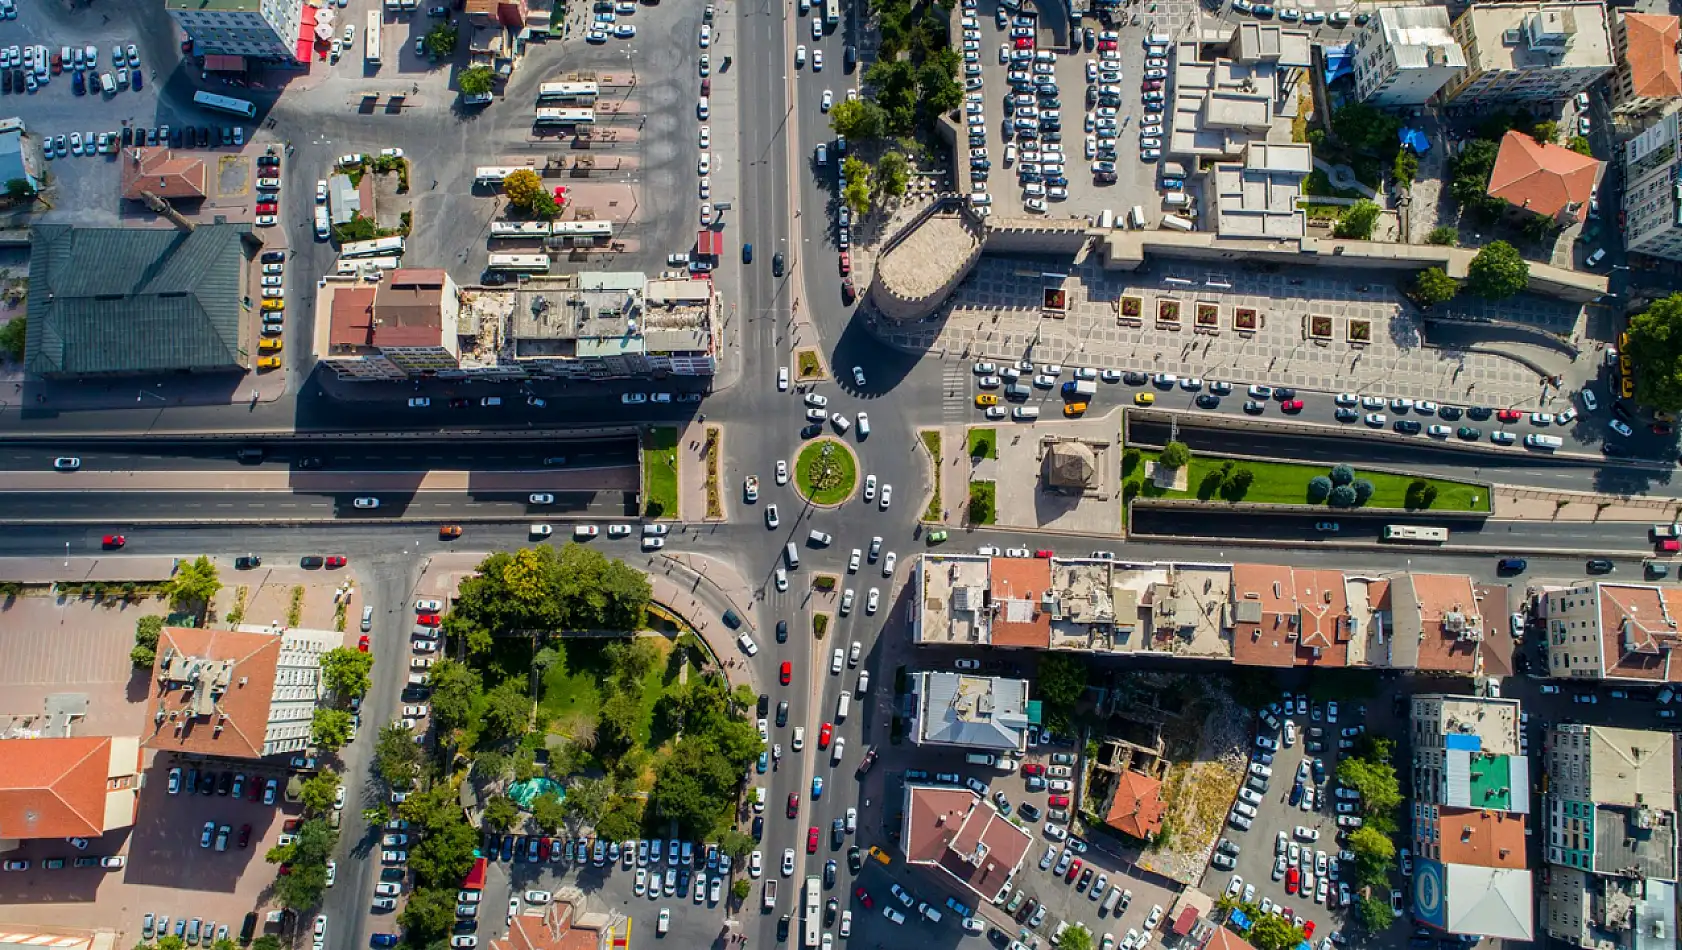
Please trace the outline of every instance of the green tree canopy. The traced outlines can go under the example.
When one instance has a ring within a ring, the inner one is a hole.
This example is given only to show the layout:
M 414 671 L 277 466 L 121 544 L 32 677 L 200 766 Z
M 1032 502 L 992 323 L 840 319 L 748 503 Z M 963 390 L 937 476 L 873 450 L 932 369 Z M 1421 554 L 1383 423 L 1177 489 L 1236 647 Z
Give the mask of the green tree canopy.
M 612 784 L 609 780 L 601 778 L 583 778 L 570 783 L 563 803 L 566 814 L 578 817 L 584 823 L 592 826 L 605 815 L 612 795 Z
M 424 46 L 427 52 L 431 57 L 440 59 L 448 57 L 453 53 L 458 41 L 458 32 L 447 23 L 440 23 L 428 32 L 424 39 Z
M 490 829 L 500 832 L 506 832 L 519 817 L 519 808 L 511 799 L 503 795 L 497 795 L 487 801 L 483 814 L 483 822 Z
M 529 731 L 531 723 L 532 703 L 518 679 L 510 677 L 485 694 L 485 699 L 482 721 L 486 734 L 496 739 L 508 740 L 517 739 Z
M 323 654 L 321 660 L 323 681 L 327 688 L 343 699 L 364 696 L 371 686 L 371 670 L 374 660 L 373 654 L 346 647 L 337 647 Z
M 312 723 L 312 741 L 319 747 L 327 751 L 336 751 L 344 746 L 349 740 L 352 718 L 348 711 L 329 708 L 316 708 Z
M 1358 898 L 1356 905 L 1356 917 L 1364 928 L 1372 933 L 1380 933 L 1394 923 L 1393 913 L 1387 901 L 1376 896 Z
M 216 568 L 207 556 L 202 555 L 192 561 L 179 563 L 174 575 L 164 585 L 171 604 L 176 610 L 202 612 L 222 586 Z
M 412 788 L 420 773 L 421 751 L 413 739 L 413 732 L 401 721 L 394 721 L 381 728 L 375 747 L 375 771 L 391 788 L 400 790 Z
M 403 928 L 409 947 L 426 947 L 443 941 L 449 934 L 455 920 L 456 903 L 454 890 L 447 886 L 431 886 L 417 889 L 410 893 L 403 911 L 398 916 L 398 922 Z
M 1350 831 L 1347 842 L 1349 849 L 1355 856 L 1358 880 L 1375 885 L 1385 882 L 1396 857 L 1396 848 L 1392 838 L 1368 825 Z
M 471 653 L 489 650 L 493 633 L 578 631 L 585 632 L 630 631 L 639 628 L 651 593 L 647 578 L 640 572 L 593 549 L 570 542 L 558 550 L 547 546 L 495 553 L 480 563 L 477 574 L 463 581 L 453 611 L 444 619 L 445 634 L 464 640 Z
M 1381 210 L 1374 202 L 1362 198 L 1339 214 L 1334 230 L 1334 236 L 1341 239 L 1370 240 Z
M 1158 458 L 1159 463 L 1169 468 L 1180 468 L 1189 464 L 1192 458 L 1192 454 L 1185 442 L 1177 441 L 1170 441 L 1165 445 Z
M 1654 302 L 1643 312 L 1632 317 L 1627 328 L 1628 337 L 1623 356 L 1630 361 L 1635 381 L 1637 401 L 1651 408 L 1674 412 L 1682 409 L 1682 292 Z
M 1440 267 L 1430 267 L 1417 274 L 1413 289 L 1413 296 L 1423 306 L 1429 307 L 1448 302 L 1458 293 L 1459 284 Z
M 1047 727 L 1065 728 L 1084 694 L 1088 679 L 1088 671 L 1083 661 L 1075 654 L 1056 652 L 1042 656 L 1036 685 L 1038 694 L 1044 705 Z
M 1443 225 L 1432 229 L 1427 236 L 1427 243 L 1439 246 L 1456 246 L 1458 242 L 1458 230 L 1451 226 Z
M 7 353 L 13 361 L 22 361 L 25 351 L 25 342 L 27 331 L 27 317 L 19 315 L 12 318 L 0 327 L 0 349 Z
M 322 770 L 304 781 L 300 791 L 300 800 L 307 814 L 324 814 L 333 809 L 336 794 L 340 786 L 340 776 L 331 770 Z
M 292 843 L 272 847 L 265 856 L 268 863 L 288 865 L 288 873 L 276 877 L 274 885 L 276 899 L 287 908 L 300 911 L 316 906 L 326 886 L 326 865 L 338 840 L 338 833 L 321 818 L 311 818 L 302 822 Z
M 473 96 L 489 93 L 493 87 L 494 77 L 491 69 L 487 66 L 473 66 L 463 71 L 458 78 L 458 89 L 462 94 Z
M 1402 802 L 1399 784 L 1394 767 L 1387 763 L 1371 762 L 1358 758 L 1346 757 L 1338 763 L 1337 776 L 1340 783 L 1360 792 L 1362 809 L 1366 812 L 1375 813 L 1394 811 Z
M 422 884 L 454 889 L 471 866 L 478 843 L 478 833 L 468 824 L 457 802 L 454 789 L 448 783 L 440 783 L 419 792 L 412 793 L 400 808 L 400 814 L 418 828 L 418 840 L 412 834 L 409 852 L 410 866 Z
M 1092 950 L 1093 943 L 1091 931 L 1084 924 L 1074 923 L 1065 928 L 1056 938 L 1055 947 L 1059 950 Z
M 446 658 L 438 660 L 430 670 L 428 684 L 431 690 L 431 715 L 440 734 L 450 734 L 467 727 L 474 719 L 476 710 L 482 700 L 482 681 L 478 671 L 461 662 Z
M 874 171 L 874 185 L 880 193 L 895 198 L 902 197 L 906 192 L 909 184 L 910 168 L 909 161 L 903 153 L 897 150 L 889 150 L 879 158 Z
M 563 827 L 565 818 L 568 813 L 566 802 L 553 792 L 545 792 L 534 799 L 532 803 L 533 820 L 547 833 L 554 833 Z
M 1473 293 L 1490 300 L 1504 299 L 1520 293 L 1528 287 L 1529 265 L 1511 244 L 1497 240 L 1480 249 L 1468 269 L 1467 288 Z
M 1344 143 L 1355 150 L 1387 158 L 1399 148 L 1400 119 L 1366 103 L 1356 102 L 1344 106 L 1332 113 L 1331 124 L 1333 133 Z
M 721 676 L 693 676 L 669 689 L 662 698 L 660 714 L 679 737 L 673 749 L 656 767 L 656 782 L 648 801 L 648 811 L 659 820 L 676 822 L 686 837 L 714 838 L 731 825 L 737 786 L 765 746 L 753 724 L 734 706 L 727 683 Z
M 836 133 L 856 142 L 861 143 L 879 138 L 885 133 L 887 117 L 881 106 L 867 99 L 838 101 L 832 108 L 830 114 L 830 125 Z
M 1285 920 L 1283 916 L 1272 914 L 1264 914 L 1256 918 L 1247 938 L 1251 944 L 1259 950 L 1292 950 L 1305 940 L 1303 929 Z

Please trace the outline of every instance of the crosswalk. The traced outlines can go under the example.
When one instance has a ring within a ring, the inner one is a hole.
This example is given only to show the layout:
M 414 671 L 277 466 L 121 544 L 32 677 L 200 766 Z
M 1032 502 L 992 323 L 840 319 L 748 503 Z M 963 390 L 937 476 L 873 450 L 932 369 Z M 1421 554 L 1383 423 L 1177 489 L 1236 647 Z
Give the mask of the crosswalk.
M 942 420 L 944 424 L 962 424 L 970 418 L 971 384 L 971 373 L 966 365 L 955 361 L 945 361 L 942 368 Z

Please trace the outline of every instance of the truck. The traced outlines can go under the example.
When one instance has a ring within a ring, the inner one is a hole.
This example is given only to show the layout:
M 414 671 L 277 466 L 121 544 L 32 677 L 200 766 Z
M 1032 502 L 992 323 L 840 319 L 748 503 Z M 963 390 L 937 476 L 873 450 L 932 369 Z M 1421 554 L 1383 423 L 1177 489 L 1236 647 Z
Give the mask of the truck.
M 777 900 L 778 884 L 777 880 L 765 880 L 763 889 L 762 906 L 765 912 L 769 912 L 774 909 Z
M 1063 383 L 1062 390 L 1063 398 L 1080 397 L 1095 397 L 1097 390 L 1097 383 L 1092 380 L 1075 380 Z

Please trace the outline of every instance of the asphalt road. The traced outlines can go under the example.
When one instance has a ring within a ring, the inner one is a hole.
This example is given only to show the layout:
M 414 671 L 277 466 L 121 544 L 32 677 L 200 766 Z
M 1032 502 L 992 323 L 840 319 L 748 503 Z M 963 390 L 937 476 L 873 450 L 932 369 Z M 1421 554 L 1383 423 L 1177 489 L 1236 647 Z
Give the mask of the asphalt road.
M 50 471 L 56 458 L 68 456 L 81 458 L 81 471 L 270 470 L 312 460 L 317 468 L 328 470 L 383 471 L 563 469 L 637 464 L 638 454 L 634 437 L 575 440 L 552 439 L 466 443 L 461 440 L 364 438 L 318 442 L 236 437 L 205 440 L 81 440 L 69 439 L 10 441 L 0 445 L 0 471 Z M 261 460 L 241 462 L 236 455 L 241 449 L 260 448 L 266 453 Z
M 1429 512 L 1354 513 L 1341 511 L 1312 515 L 1269 515 L 1185 512 L 1135 507 L 1131 528 L 1136 533 L 1192 539 L 1231 539 L 1259 543 L 1328 544 L 1335 542 L 1378 542 L 1384 524 L 1418 524 L 1449 527 L 1451 533 L 1445 547 L 1520 554 L 1538 551 L 1579 551 L 1588 557 L 1616 552 L 1630 557 L 1654 553 L 1645 525 L 1616 522 L 1605 523 L 1522 521 L 1461 522 L 1431 517 Z M 1315 526 L 1327 521 L 1339 526 L 1335 533 L 1320 531 Z M 1293 561 L 1296 552 L 1279 551 L 1274 557 Z M 1411 552 L 1414 548 L 1394 545 L 1391 550 Z

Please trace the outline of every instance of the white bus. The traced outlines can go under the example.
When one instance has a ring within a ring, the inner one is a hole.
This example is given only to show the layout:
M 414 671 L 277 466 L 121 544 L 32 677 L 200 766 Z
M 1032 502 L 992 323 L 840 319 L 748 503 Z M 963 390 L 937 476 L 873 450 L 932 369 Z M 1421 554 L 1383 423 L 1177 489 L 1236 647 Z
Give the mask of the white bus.
M 591 246 L 612 238 L 613 226 L 611 221 L 566 221 L 553 223 L 551 230 L 555 237 L 565 239 L 568 244 L 580 246 Z
M 488 270 L 527 273 L 546 273 L 550 267 L 550 258 L 543 254 L 493 254 L 489 256 Z
M 521 170 L 526 170 L 528 166 L 480 166 L 475 169 L 474 185 L 484 187 L 500 187 L 509 174 Z
M 373 274 L 379 271 L 394 270 L 401 266 L 401 258 L 394 256 L 369 257 L 368 258 L 340 259 L 335 266 L 335 275 L 340 276 L 352 276 Z
M 833 28 L 839 24 L 840 16 L 840 7 L 839 0 L 825 0 L 825 21 L 828 27 Z
M 551 223 L 544 221 L 516 222 L 507 222 L 500 221 L 491 223 L 491 237 L 509 239 L 535 239 L 548 237 L 552 232 Z
M 390 256 L 403 254 L 406 246 L 404 238 L 400 236 L 390 237 L 358 242 L 352 242 L 342 245 L 340 252 L 341 258 L 361 258 Z
M 379 9 L 368 11 L 365 38 L 365 59 L 367 63 L 378 65 L 381 60 L 381 41 L 382 15 Z
M 816 948 L 820 941 L 822 901 L 818 876 L 808 876 L 805 883 L 803 911 L 804 923 L 802 940 L 804 948 Z
M 1440 544 L 1447 542 L 1449 532 L 1447 528 L 1439 527 L 1406 525 L 1385 525 L 1382 536 L 1385 541 L 1394 541 Z
M 587 106 L 593 105 L 599 95 L 599 84 L 590 80 L 589 82 L 557 82 L 540 84 L 537 98 L 540 103 L 549 102 Z
M 595 124 L 595 111 L 589 108 L 537 108 L 536 113 L 535 124 L 541 126 L 581 126 Z
M 219 95 L 203 91 L 194 94 L 194 103 L 200 107 L 239 115 L 249 118 L 254 117 L 256 110 L 254 104 L 250 101 Z

